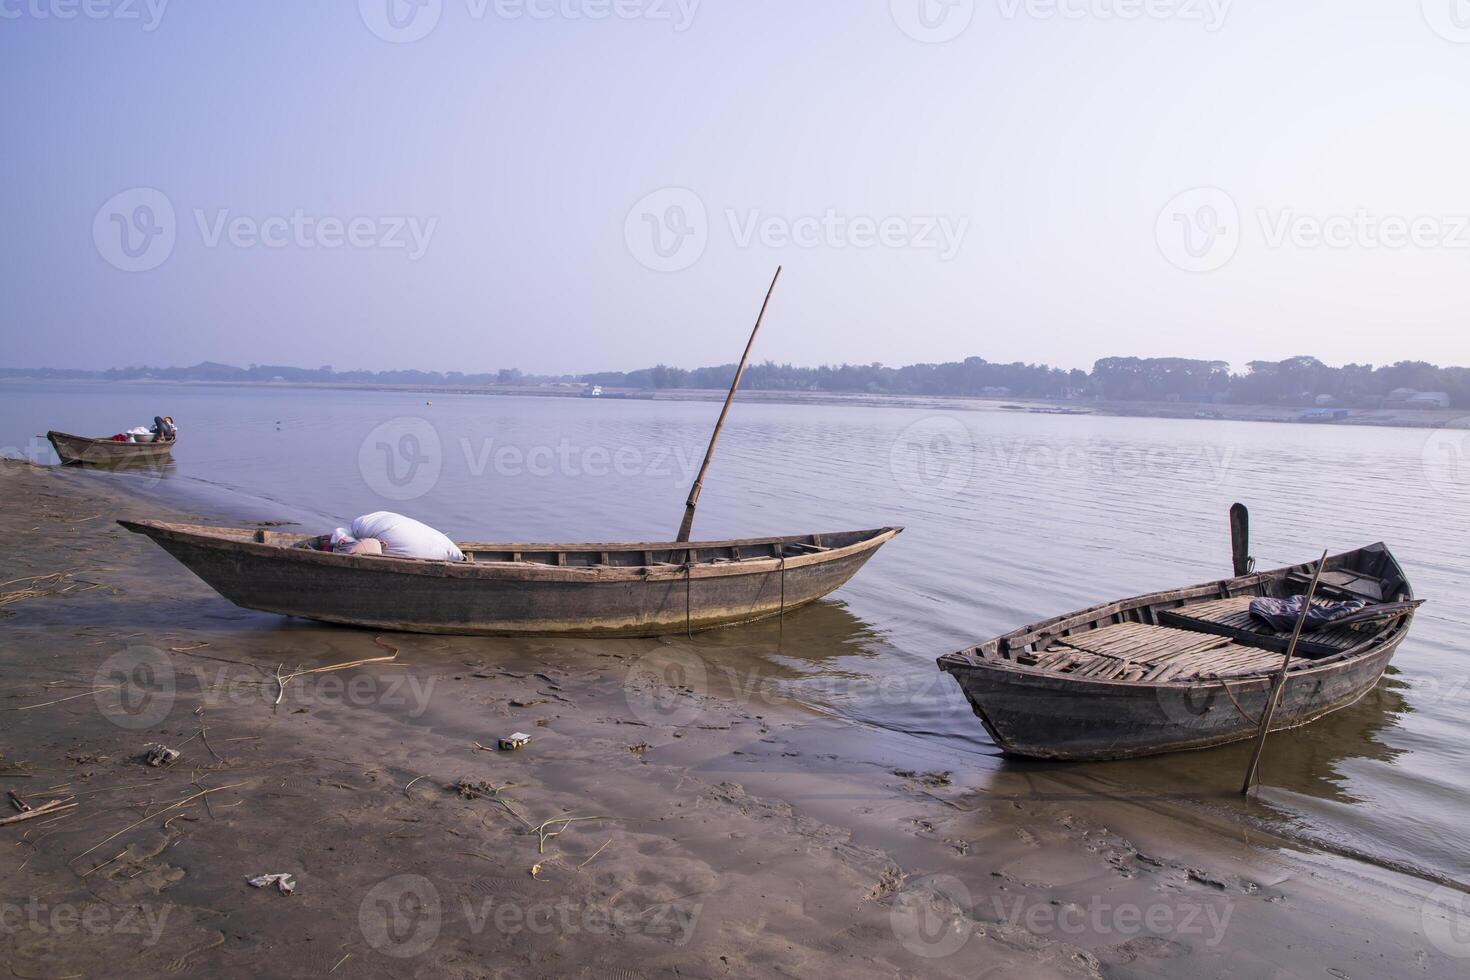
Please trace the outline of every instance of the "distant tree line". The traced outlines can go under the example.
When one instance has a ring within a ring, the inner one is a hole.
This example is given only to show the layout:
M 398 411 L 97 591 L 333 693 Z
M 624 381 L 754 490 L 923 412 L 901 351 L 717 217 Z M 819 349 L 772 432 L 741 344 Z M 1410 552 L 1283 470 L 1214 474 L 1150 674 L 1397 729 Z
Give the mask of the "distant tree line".
M 1277 361 L 1250 361 L 1244 374 L 1232 373 L 1228 362 L 1175 358 L 1110 357 L 1096 361 L 1091 373 L 1023 363 L 993 363 L 974 356 L 961 361 L 890 368 L 880 364 L 803 367 L 767 362 L 749 366 L 741 386 L 762 390 L 857 392 L 880 394 L 1195 402 L 1311 406 L 1326 404 L 1364 408 L 1384 406 L 1413 392 L 1439 392 L 1447 395 L 1451 407 L 1470 407 L 1470 369 L 1406 361 L 1383 367 L 1355 364 L 1334 368 L 1309 355 Z M 688 370 L 661 365 L 630 372 L 605 372 L 582 376 L 583 382 L 610 387 L 653 388 L 728 388 L 736 364 Z
M 149 380 L 225 382 L 268 382 L 409 385 L 458 385 L 477 386 L 521 383 L 525 376 L 517 369 L 506 369 L 485 373 L 444 372 L 409 369 L 373 372 L 365 370 L 338 371 L 329 365 L 313 369 L 278 365 L 251 365 L 245 368 L 213 362 L 202 362 L 189 367 L 155 367 L 147 366 L 109 369 L 100 371 L 46 368 L 32 369 L 0 368 L 0 377 L 68 380 L 138 381 Z M 569 375 L 566 380 L 576 380 Z
M 914 364 L 895 368 L 876 363 L 800 367 L 767 361 L 748 366 L 742 387 L 758 390 L 1065 399 L 1090 399 L 1311 406 L 1375 407 L 1406 400 L 1410 393 L 1444 393 L 1451 408 L 1470 408 L 1470 368 L 1442 367 L 1410 360 L 1379 367 L 1359 363 L 1332 368 L 1314 357 L 1300 356 L 1278 361 L 1251 361 L 1243 374 L 1232 373 L 1227 362 L 1174 358 L 1107 357 L 1096 362 L 1091 373 L 1018 362 L 994 363 L 975 356 L 956 362 Z M 277 365 L 235 366 L 206 362 L 190 367 L 133 367 L 100 371 L 0 368 L 2 378 L 328 383 L 475 387 L 556 382 L 640 389 L 727 389 L 737 365 L 733 364 L 688 369 L 659 365 L 633 371 L 554 376 L 524 374 L 515 368 L 479 373 L 406 370 L 380 371 L 338 371 L 329 366 L 310 369 Z

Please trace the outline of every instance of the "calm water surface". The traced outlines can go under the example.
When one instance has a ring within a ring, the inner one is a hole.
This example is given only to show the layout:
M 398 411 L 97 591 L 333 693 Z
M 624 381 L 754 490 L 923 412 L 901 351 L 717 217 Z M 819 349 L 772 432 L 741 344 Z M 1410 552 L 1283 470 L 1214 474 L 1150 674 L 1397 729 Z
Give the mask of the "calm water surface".
M 1165 796 L 1270 822 L 1282 831 L 1470 881 L 1464 838 L 1470 756 L 1470 687 L 1465 668 L 1466 524 L 1470 479 L 1428 431 L 807 405 L 738 404 L 701 501 L 695 537 L 714 538 L 904 525 L 907 529 L 825 605 L 792 615 L 781 632 L 760 626 L 697 637 L 710 651 L 760 645 L 760 662 L 780 665 L 783 683 L 820 710 L 962 758 L 979 773 L 1012 772 L 1026 765 L 1003 760 L 933 657 L 1037 619 L 1105 600 L 1227 576 L 1230 568 L 1226 510 L 1237 499 L 1253 509 L 1253 552 L 1266 569 L 1381 540 L 1390 544 L 1426 605 L 1380 687 L 1362 702 L 1270 744 L 1261 801 L 1244 807 L 1232 797 L 1246 758 L 1241 746 L 1143 760 L 1072 767 L 1112 792 Z M 0 448 L 55 462 L 34 436 L 51 428 L 102 435 L 170 413 L 182 428 L 174 466 L 160 478 L 108 475 L 146 493 L 255 520 L 287 519 L 324 531 L 376 508 L 407 512 L 464 539 L 574 541 L 671 539 L 718 405 L 699 403 L 177 386 L 0 384 Z

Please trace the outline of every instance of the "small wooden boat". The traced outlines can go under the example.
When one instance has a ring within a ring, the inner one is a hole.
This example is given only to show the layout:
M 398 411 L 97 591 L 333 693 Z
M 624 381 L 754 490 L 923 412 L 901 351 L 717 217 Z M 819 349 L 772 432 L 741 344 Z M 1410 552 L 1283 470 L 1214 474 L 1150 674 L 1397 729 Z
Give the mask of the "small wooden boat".
M 168 458 L 176 440 L 162 440 L 155 442 L 125 442 L 115 441 L 110 438 L 96 438 L 73 435 L 52 430 L 47 433 L 47 437 L 63 464 L 82 463 L 103 466 L 122 466 L 144 462 L 158 462 Z
M 1254 737 L 1290 638 L 1251 615 L 1249 607 L 1254 596 L 1283 598 L 1306 593 L 1317 562 L 1109 603 L 1030 625 L 966 650 L 940 657 L 938 666 L 955 678 L 995 743 L 1010 755 L 1062 760 L 1120 759 L 1211 746 Z M 1375 686 L 1408 629 L 1418 602 L 1391 552 L 1381 543 L 1328 558 L 1316 594 L 1322 600 L 1362 599 L 1369 604 L 1362 611 L 1300 638 L 1270 730 L 1298 727 L 1357 701 Z
M 207 527 L 149 521 L 119 521 L 124 528 L 148 536 L 228 600 L 247 608 L 341 624 L 424 633 L 521 635 L 652 636 L 742 623 L 780 615 L 823 597 L 845 583 L 887 541 L 902 531 L 897 527 L 799 536 L 685 543 L 516 544 L 461 543 L 466 560 L 459 562 L 338 554 L 297 547 L 314 536 L 247 528 Z

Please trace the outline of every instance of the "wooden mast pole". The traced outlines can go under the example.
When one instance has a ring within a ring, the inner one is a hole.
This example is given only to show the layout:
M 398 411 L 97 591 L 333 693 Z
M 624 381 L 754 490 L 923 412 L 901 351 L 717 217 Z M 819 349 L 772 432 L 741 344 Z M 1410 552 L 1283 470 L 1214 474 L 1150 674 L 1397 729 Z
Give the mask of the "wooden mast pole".
M 682 543 L 690 541 L 695 512 L 707 472 L 710 466 L 719 436 L 746 367 L 750 353 L 781 271 L 778 266 L 762 305 L 719 415 L 698 474 L 690 489 L 683 518 L 676 541 Z
M 1253 563 L 1249 551 L 1249 512 L 1244 504 L 1236 503 L 1230 509 L 1230 523 L 1232 547 L 1233 573 L 1235 577 L 1243 577 L 1251 572 Z
M 1329 553 L 1325 549 L 1304 598 L 1302 610 L 1297 620 L 1280 669 L 1272 684 L 1266 704 L 1263 708 L 1260 726 L 1242 789 L 1242 795 L 1248 795 L 1255 781 L 1276 704 L 1280 700 L 1287 678 L 1287 674 L 1310 609 L 1310 605 Z

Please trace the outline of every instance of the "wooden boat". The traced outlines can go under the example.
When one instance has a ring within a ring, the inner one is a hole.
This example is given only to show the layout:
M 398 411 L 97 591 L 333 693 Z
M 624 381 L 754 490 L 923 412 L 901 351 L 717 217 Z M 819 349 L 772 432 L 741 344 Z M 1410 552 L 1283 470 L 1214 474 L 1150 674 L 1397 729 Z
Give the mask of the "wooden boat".
M 96 438 L 73 435 L 52 430 L 47 433 L 47 437 L 63 464 L 82 463 L 103 466 L 121 466 L 143 462 L 158 462 L 168 458 L 176 440 L 163 440 L 155 442 L 120 442 L 107 438 Z
M 1007 754 L 1057 760 L 1120 759 L 1216 745 L 1255 737 L 1274 677 L 1282 665 L 1291 632 L 1277 632 L 1248 612 L 1253 596 L 1287 597 L 1306 593 L 1317 562 L 1119 601 L 1036 623 L 963 651 L 940 657 L 939 667 L 953 676 L 993 739 Z M 1303 633 L 1288 672 L 1282 700 L 1272 718 L 1272 731 L 1300 726 L 1359 700 L 1374 687 L 1409 628 L 1417 602 L 1396 560 L 1382 543 L 1328 558 L 1316 594 L 1322 600 L 1362 599 L 1370 603 L 1363 611 L 1318 631 Z
M 685 543 L 511 544 L 462 542 L 463 562 L 344 555 L 296 547 L 313 536 L 248 528 L 206 527 L 150 521 L 119 521 L 124 528 L 148 536 L 228 600 L 241 607 L 341 624 L 424 633 L 523 635 L 650 636 L 705 629 L 773 617 L 819 599 L 845 583 L 884 543 L 902 531 L 897 527 L 799 536 Z

